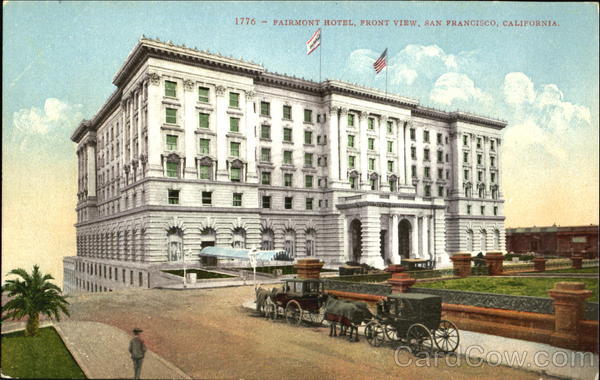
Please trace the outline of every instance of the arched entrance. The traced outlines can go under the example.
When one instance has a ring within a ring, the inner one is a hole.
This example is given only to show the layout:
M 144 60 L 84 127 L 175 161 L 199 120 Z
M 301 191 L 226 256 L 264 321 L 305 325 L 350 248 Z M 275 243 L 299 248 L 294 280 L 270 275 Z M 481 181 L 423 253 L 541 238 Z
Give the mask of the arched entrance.
M 404 258 L 410 258 L 410 254 L 411 250 L 410 247 L 411 225 L 409 221 L 404 219 L 399 223 L 398 228 L 399 250 L 399 255 Z
M 362 233 L 361 228 L 362 228 L 360 220 L 354 219 L 350 224 L 350 249 L 351 255 L 350 257 L 352 261 L 359 262 L 362 254 Z

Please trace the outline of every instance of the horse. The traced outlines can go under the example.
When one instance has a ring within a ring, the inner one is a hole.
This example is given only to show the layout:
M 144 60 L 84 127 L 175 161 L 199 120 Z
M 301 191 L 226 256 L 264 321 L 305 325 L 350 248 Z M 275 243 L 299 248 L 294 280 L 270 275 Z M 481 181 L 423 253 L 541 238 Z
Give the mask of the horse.
M 358 326 L 367 319 L 372 318 L 372 314 L 365 303 L 360 301 L 349 301 L 336 299 L 335 297 L 329 296 L 325 303 L 325 319 L 331 322 L 329 336 L 337 336 L 337 329 L 336 325 L 340 323 L 340 336 L 345 334 L 345 330 L 349 329 L 350 331 L 348 339 L 355 342 L 359 342 L 358 333 Z

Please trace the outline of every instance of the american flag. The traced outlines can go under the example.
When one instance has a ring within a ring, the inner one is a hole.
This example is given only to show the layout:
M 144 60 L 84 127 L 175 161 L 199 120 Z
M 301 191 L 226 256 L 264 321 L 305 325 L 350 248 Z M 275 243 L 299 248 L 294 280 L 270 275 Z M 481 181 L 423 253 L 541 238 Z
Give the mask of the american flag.
M 379 58 L 374 62 L 373 66 L 377 74 L 381 72 L 386 66 L 387 48 L 386 48 Z
M 307 55 L 309 55 L 316 49 L 320 46 L 321 40 L 320 36 L 321 32 L 321 29 L 319 28 L 306 43 L 307 51 Z

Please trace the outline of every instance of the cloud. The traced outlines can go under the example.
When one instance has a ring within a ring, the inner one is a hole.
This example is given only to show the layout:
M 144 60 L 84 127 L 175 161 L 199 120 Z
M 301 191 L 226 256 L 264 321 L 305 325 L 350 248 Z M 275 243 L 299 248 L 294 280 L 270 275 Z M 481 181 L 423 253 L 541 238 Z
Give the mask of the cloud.
M 511 105 L 532 104 L 535 99 L 535 93 L 533 83 L 525 74 L 518 72 L 513 72 L 505 75 L 503 88 L 504 100 Z
M 439 77 L 436 81 L 433 88 L 430 93 L 430 100 L 437 103 L 447 106 L 449 106 L 457 102 L 464 104 L 470 102 L 487 102 L 490 97 L 480 89 L 475 86 L 475 84 L 471 78 L 464 74 L 456 73 L 446 73 Z
M 12 143 L 22 151 L 26 151 L 37 148 L 44 150 L 55 146 L 51 144 L 66 145 L 71 145 L 71 141 L 67 138 L 84 116 L 81 111 L 82 105 L 74 105 L 67 103 L 55 98 L 48 98 L 45 102 L 43 108 L 34 107 L 21 109 L 13 113 L 13 127 L 11 135 Z

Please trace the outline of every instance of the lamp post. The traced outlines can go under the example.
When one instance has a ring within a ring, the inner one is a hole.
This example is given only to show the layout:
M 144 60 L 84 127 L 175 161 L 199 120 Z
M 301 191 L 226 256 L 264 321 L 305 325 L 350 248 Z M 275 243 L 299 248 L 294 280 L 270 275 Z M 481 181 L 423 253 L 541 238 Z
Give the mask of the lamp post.
M 257 251 L 256 246 L 253 246 L 251 250 L 248 252 L 248 256 L 250 261 L 250 263 L 253 269 L 253 280 L 255 288 L 256 288 L 256 276 L 257 256 Z
M 187 287 L 186 268 L 186 255 L 185 250 L 182 255 L 183 265 L 183 288 L 185 288 Z M 188 256 L 191 256 L 192 252 L 191 248 L 187 250 Z

